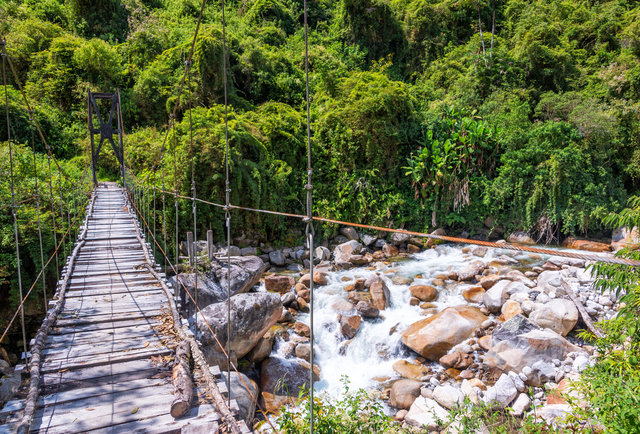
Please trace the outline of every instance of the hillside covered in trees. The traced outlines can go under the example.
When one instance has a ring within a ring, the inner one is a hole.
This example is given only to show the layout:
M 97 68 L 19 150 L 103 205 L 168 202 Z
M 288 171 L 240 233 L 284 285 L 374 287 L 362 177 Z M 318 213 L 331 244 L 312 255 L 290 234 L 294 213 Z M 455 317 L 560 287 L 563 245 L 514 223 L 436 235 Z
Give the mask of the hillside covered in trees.
M 357 222 L 430 231 L 437 227 L 470 231 L 472 236 L 499 237 L 511 230 L 524 230 L 540 241 L 553 242 L 569 235 L 606 236 L 600 219 L 609 211 L 620 211 L 640 184 L 640 5 L 631 1 L 525 1 L 309 0 L 309 42 L 314 211 L 317 215 Z M 221 3 L 207 1 L 194 55 L 190 86 L 181 97 L 175 134 L 170 133 L 160 167 L 160 152 L 200 9 L 199 0 L 45 0 L 1 0 L 0 33 L 54 154 L 78 177 L 87 157 L 86 92 L 121 90 L 125 131 L 125 151 L 136 175 L 160 186 L 163 171 L 166 188 L 189 195 L 191 182 L 188 108 L 191 103 L 197 195 L 206 200 L 224 202 L 224 149 Z M 232 203 L 291 212 L 303 212 L 306 152 L 303 10 L 301 0 L 245 0 L 226 3 Z M 37 258 L 30 160 L 32 135 L 28 111 L 13 79 L 9 75 L 9 109 L 17 152 L 18 203 L 27 270 Z M 251 234 L 266 241 L 291 239 L 288 222 L 272 217 L 234 214 L 234 235 Z M 12 217 L 7 213 L 1 216 L 2 239 L 0 277 L 6 285 L 14 276 Z M 223 236 L 222 213 L 201 206 L 202 222 Z M 102 178 L 117 179 L 117 166 L 112 153 L 100 161 Z M 10 206 L 8 168 L 3 165 L 2 208 Z M 190 203 L 183 203 L 181 224 L 189 225 Z M 6 124 L 0 124 L 0 140 L 7 140 Z M 43 144 L 36 140 L 36 151 L 44 152 Z M 40 171 L 41 182 L 47 182 L 45 169 Z M 45 168 L 44 153 L 37 160 Z

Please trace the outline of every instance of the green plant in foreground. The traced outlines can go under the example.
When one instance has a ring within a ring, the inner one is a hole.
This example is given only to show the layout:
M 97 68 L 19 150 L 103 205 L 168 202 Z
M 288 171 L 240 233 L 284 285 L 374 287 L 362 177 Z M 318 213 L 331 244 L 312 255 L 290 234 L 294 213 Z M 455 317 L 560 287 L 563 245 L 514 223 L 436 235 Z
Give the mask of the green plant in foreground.
M 386 433 L 401 432 L 400 426 L 387 416 L 380 401 L 371 396 L 366 390 L 360 389 L 356 391 L 350 391 L 348 380 L 343 376 L 344 391 L 341 398 L 335 401 L 326 396 L 314 397 L 314 431 L 320 434 L 343 433 Z M 291 408 L 284 407 L 276 421 L 278 430 L 285 433 L 307 433 L 310 429 L 310 400 L 308 395 L 302 392 L 299 396 L 299 403 L 297 407 Z

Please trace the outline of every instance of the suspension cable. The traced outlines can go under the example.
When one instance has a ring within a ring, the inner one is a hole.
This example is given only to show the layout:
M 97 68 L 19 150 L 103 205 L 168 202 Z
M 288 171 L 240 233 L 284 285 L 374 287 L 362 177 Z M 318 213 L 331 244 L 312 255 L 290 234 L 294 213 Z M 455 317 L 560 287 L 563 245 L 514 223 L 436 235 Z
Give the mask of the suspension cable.
M 10 178 L 12 205 L 12 214 L 14 226 L 14 237 L 16 256 L 18 286 L 20 299 L 23 299 L 23 293 L 21 271 L 21 265 L 19 243 L 17 213 L 15 198 L 13 159 L 13 149 L 10 131 L 9 103 L 8 98 L 8 91 L 6 73 L 6 61 L 7 57 L 6 50 L 6 40 L 2 39 L 2 63 L 3 81 L 5 97 L 5 106 L 7 133 L 7 138 L 9 149 L 10 173 Z M 27 344 L 25 324 L 24 311 L 23 304 L 20 305 L 21 325 L 23 341 L 24 357 L 27 360 Z
M 42 233 L 40 217 L 40 204 L 38 182 L 38 174 L 36 158 L 35 141 L 35 133 L 33 127 L 31 129 L 32 154 L 33 158 L 34 182 L 34 195 L 36 202 L 36 209 L 37 219 L 38 233 L 40 256 L 40 261 L 41 269 L 44 270 L 44 258 L 42 238 Z M 42 278 L 44 310 L 47 311 L 47 302 L 48 304 L 46 289 L 46 278 Z M 30 117 L 33 117 L 33 112 L 30 112 Z
M 307 239 L 307 243 L 309 250 L 310 285 L 309 289 L 310 293 L 310 363 L 311 367 L 310 372 L 310 432 L 313 434 L 314 430 L 314 246 L 313 241 L 314 231 L 312 215 L 312 170 L 311 147 L 310 112 L 309 73 L 308 27 L 307 4 L 307 0 L 304 0 L 303 4 L 304 8 L 304 32 L 305 54 L 305 80 L 306 102 L 306 130 L 307 152 L 307 184 L 305 185 L 306 193 L 306 215 L 304 219 L 305 225 L 305 232 Z
M 231 225 L 230 202 L 230 195 L 231 191 L 230 186 L 229 153 L 228 124 L 228 95 L 227 76 L 226 53 L 226 28 L 225 1 L 222 0 L 222 16 L 223 46 L 223 53 L 222 57 L 223 71 L 224 107 L 225 141 L 225 218 L 226 230 L 227 252 L 227 350 L 228 364 L 227 387 L 230 391 L 231 377 L 231 371 L 230 367 L 231 363 L 231 340 L 232 336 L 231 315 L 231 257 L 230 253 L 231 241 Z M 229 404 L 231 398 L 229 393 Z

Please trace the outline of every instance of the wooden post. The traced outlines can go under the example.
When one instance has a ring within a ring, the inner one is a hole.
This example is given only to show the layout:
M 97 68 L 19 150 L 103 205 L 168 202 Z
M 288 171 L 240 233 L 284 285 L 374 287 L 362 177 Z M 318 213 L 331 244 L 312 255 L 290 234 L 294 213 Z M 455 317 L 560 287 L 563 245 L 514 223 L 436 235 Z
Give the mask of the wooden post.
M 187 250 L 189 258 L 189 265 L 193 267 L 194 263 L 195 249 L 193 237 L 193 233 L 191 232 L 187 232 Z
M 189 364 L 190 356 L 190 345 L 188 341 L 182 341 L 176 348 L 175 362 L 173 369 L 174 400 L 171 406 L 171 417 L 178 418 L 186 414 L 191 406 L 193 399 L 193 383 L 191 377 L 191 372 Z
M 212 230 L 208 230 L 206 235 L 207 243 L 207 251 L 209 260 L 210 262 L 213 258 L 214 250 L 213 236 L 213 232 Z

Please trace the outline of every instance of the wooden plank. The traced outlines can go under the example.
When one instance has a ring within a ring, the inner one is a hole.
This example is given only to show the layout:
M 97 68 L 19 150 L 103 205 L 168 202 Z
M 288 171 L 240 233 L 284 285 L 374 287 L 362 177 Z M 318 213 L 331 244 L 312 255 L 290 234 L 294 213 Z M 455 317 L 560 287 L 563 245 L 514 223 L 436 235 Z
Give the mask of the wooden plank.
M 159 323 L 159 317 L 162 313 L 161 309 L 149 310 L 143 312 L 138 311 L 132 312 L 118 312 L 107 315 L 88 315 L 81 317 L 79 314 L 67 313 L 62 317 L 57 320 L 54 327 L 61 329 L 68 327 L 72 327 L 76 330 L 88 331 L 114 327 L 111 325 L 118 322 L 123 324 L 127 321 L 147 321 L 151 323 L 155 322 Z
M 112 335 L 114 340 L 123 341 L 131 339 L 148 337 L 153 336 L 163 336 L 157 331 L 146 327 L 130 327 L 122 329 L 106 329 L 95 332 L 83 333 L 77 333 L 73 332 L 59 335 L 50 335 L 47 340 L 47 349 L 55 349 L 68 347 L 72 345 L 86 345 L 92 343 L 97 342 L 97 339 L 108 339 L 109 335 Z
M 133 349 L 150 349 L 164 347 L 163 338 L 158 333 L 149 335 L 142 335 L 135 338 L 121 339 L 113 334 L 109 341 L 109 336 L 106 335 L 99 341 L 80 343 L 74 342 L 73 346 L 53 348 L 48 346 L 42 353 L 45 357 L 45 361 L 49 363 L 56 361 L 64 361 L 86 359 L 93 359 L 99 356 L 110 354 L 114 355 L 120 353 L 129 352 Z
M 162 356 L 171 354 L 172 350 L 164 346 L 154 347 L 150 345 L 148 348 L 136 349 L 129 351 L 125 351 L 106 354 L 91 358 L 82 357 L 82 356 L 59 360 L 45 360 L 42 364 L 40 371 L 44 374 L 60 371 L 71 371 L 88 367 L 110 365 L 123 362 L 132 361 L 140 359 L 149 359 L 153 356 Z

